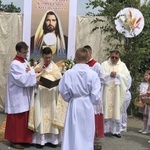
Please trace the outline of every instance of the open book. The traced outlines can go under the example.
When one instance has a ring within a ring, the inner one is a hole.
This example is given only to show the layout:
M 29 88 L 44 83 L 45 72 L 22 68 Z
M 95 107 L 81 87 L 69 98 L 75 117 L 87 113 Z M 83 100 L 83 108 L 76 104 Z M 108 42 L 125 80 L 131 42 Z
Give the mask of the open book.
M 41 76 L 39 82 L 40 80 L 40 85 L 45 86 L 43 87 L 49 88 L 49 89 L 54 87 L 58 85 L 60 80 L 60 79 L 53 81 L 52 81 Z

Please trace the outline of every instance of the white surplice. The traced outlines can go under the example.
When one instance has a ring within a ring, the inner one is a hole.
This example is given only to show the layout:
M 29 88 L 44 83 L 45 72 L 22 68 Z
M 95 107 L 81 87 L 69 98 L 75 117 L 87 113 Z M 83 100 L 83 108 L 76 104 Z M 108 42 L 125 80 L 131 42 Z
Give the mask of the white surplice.
M 90 66 L 91 69 L 97 73 L 100 79 L 101 85 L 100 83 L 101 89 L 101 97 L 98 104 L 96 105 L 94 105 L 94 110 L 95 114 L 103 114 L 103 104 L 102 97 L 103 85 L 102 87 L 104 79 L 104 78 L 102 66 L 97 62 L 92 66 Z M 93 59 L 92 57 L 91 60 Z
M 100 98 L 100 80 L 97 74 L 97 73 L 90 69 L 88 65 L 84 64 L 76 64 L 73 68 L 64 73 L 64 74 L 60 81 L 59 86 L 59 90 L 63 98 L 67 103 L 68 101 L 68 107 L 65 124 L 63 140 L 61 149 L 64 150 L 93 150 L 95 128 L 94 111 L 93 104 L 97 104 Z
M 104 79 L 103 94 L 104 112 L 104 118 L 105 122 L 104 127 L 105 128 L 104 131 L 105 133 L 110 132 L 114 134 L 118 134 L 120 133 L 121 125 L 121 117 L 123 106 L 123 102 L 124 104 L 127 88 L 128 88 L 129 72 L 125 64 L 119 59 L 117 63 L 118 64 L 112 64 L 110 59 L 101 64 L 104 72 Z M 117 72 L 116 77 L 110 77 L 110 73 L 113 71 Z
M 13 114 L 25 112 L 29 110 L 30 104 L 30 99 L 31 91 L 30 87 L 32 86 L 36 86 L 36 75 L 34 69 L 31 68 L 31 70 L 27 72 L 26 71 L 26 67 L 30 65 L 28 63 L 27 61 L 23 62 L 23 63 L 17 60 L 13 60 L 10 66 L 10 69 L 8 73 L 7 93 L 6 100 L 5 108 L 5 112 L 9 114 Z

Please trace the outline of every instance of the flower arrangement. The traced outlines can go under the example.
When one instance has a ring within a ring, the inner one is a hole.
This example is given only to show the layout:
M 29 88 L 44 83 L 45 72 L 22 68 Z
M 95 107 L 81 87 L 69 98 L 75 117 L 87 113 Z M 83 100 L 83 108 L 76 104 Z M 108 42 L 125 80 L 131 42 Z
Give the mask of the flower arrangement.
M 65 71 L 72 68 L 76 63 L 75 60 L 70 59 L 66 59 L 68 60 L 65 60 L 63 64 L 64 68 L 64 72 Z
M 59 70 L 63 73 L 67 70 L 72 68 L 76 63 L 75 60 L 69 59 L 65 60 L 61 60 L 57 62 L 56 61 L 56 65 L 61 69 Z M 31 59 L 27 62 L 29 62 L 30 66 L 35 67 L 38 63 L 42 61 L 42 57 L 41 59 L 36 61 L 33 59 Z
M 40 61 L 41 60 L 37 60 L 37 61 L 33 59 L 31 59 L 27 62 L 29 62 L 30 66 L 35 67 Z

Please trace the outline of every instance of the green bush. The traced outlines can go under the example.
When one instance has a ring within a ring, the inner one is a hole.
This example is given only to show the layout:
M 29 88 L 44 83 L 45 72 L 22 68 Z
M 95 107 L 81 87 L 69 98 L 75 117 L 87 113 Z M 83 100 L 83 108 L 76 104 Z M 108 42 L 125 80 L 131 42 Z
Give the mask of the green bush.
M 87 8 L 92 7 L 93 9 L 98 8 L 99 8 L 99 10 L 97 14 L 95 14 L 90 12 L 86 14 L 88 15 L 99 16 L 103 16 L 108 20 L 95 19 L 92 23 L 102 22 L 106 22 L 107 25 L 101 27 L 102 32 L 107 33 L 108 36 L 105 38 L 105 42 L 107 42 L 108 47 L 102 50 L 107 51 L 108 51 L 112 49 L 119 49 L 121 53 L 121 58 L 124 63 L 125 61 L 125 63 L 130 71 L 132 79 L 132 84 L 131 88 L 132 100 L 129 108 L 128 109 L 128 113 L 136 116 L 140 116 L 139 112 L 138 114 L 138 109 L 134 107 L 133 102 L 135 98 L 139 93 L 139 85 L 142 80 L 145 71 L 150 69 L 150 64 L 149 66 L 150 58 L 150 28 L 150 2 L 146 1 L 143 5 L 141 5 L 139 0 L 116 0 L 114 1 L 110 0 L 106 0 L 105 2 L 102 0 L 90 0 L 87 4 Z M 114 20 L 116 19 L 115 17 L 118 12 L 122 9 L 127 7 L 131 7 L 139 9 L 142 13 L 144 17 L 145 21 L 145 25 L 143 31 L 137 36 L 133 38 L 127 38 L 116 30 Z M 111 43 L 114 39 L 118 42 L 115 43 Z M 92 30 L 95 30 L 99 27 L 96 27 Z
M 13 5 L 13 2 L 10 3 L 12 4 L 4 5 L 3 5 L 1 0 L 0 1 L 0 11 L 9 12 L 20 12 L 21 11 L 20 7 L 17 7 Z

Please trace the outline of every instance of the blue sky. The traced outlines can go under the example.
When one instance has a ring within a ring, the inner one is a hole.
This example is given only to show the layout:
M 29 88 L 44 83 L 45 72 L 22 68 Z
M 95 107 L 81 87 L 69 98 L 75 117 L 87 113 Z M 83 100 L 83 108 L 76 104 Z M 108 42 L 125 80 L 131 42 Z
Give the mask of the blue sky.
M 21 7 L 19 8 L 23 9 L 23 6 L 24 0 L 2 0 L 2 4 L 11 4 L 12 1 L 13 3 L 16 7 Z
M 97 12 L 97 10 L 87 9 L 86 8 L 86 3 L 90 1 L 88 0 L 77 0 L 77 15 L 85 15 L 87 12 L 93 10 L 91 11 Z M 23 12 L 23 6 L 24 0 L 2 0 L 2 4 L 10 4 L 12 1 L 13 3 L 16 7 L 20 7 Z

